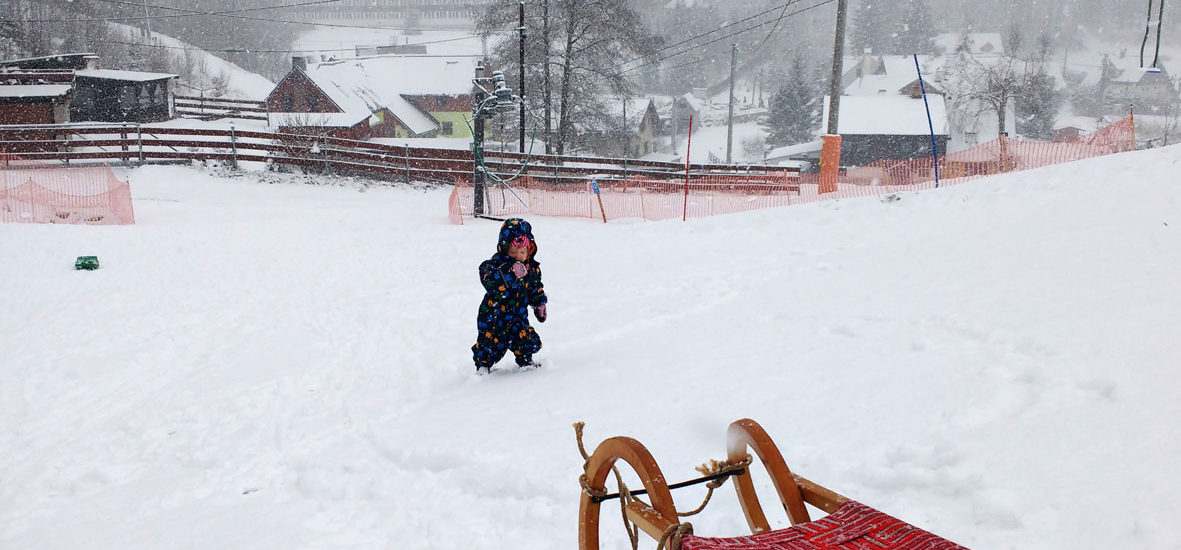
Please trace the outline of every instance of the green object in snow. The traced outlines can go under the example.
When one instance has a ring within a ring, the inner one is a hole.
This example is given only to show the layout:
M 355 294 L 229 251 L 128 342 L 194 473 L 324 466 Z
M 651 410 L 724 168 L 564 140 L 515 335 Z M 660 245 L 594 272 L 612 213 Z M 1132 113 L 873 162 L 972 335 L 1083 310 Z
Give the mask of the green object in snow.
M 75 270 L 95 270 L 99 268 L 99 259 L 95 256 L 79 256 L 75 263 Z

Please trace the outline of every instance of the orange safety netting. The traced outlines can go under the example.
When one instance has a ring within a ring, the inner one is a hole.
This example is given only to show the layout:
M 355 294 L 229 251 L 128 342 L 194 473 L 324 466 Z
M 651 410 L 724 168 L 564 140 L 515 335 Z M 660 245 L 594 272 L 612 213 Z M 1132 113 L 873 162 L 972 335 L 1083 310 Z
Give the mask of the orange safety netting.
M 589 184 L 543 183 L 524 177 L 508 186 L 492 184 L 486 186 L 485 214 L 498 217 L 533 215 L 616 219 L 631 218 L 658 220 L 694 218 L 825 200 L 883 195 L 936 187 L 933 158 L 898 160 L 881 159 L 868 166 L 850 168 L 840 173 L 835 192 L 820 193 L 819 174 L 748 176 L 710 176 L 672 180 L 635 177 L 613 182 L 600 182 L 600 195 L 595 195 Z M 966 150 L 939 157 L 939 187 L 999 173 L 1031 169 L 1135 149 L 1133 119 L 1128 117 L 1076 141 L 1064 143 L 1035 142 L 1002 137 Z M 453 223 L 462 223 L 463 216 L 472 216 L 474 193 L 470 182 L 458 182 L 449 200 L 449 214 Z
M 520 216 L 525 214 L 603 219 L 641 218 L 654 221 L 686 217 L 695 218 L 793 204 L 800 191 L 794 177 L 776 176 L 705 176 L 690 179 L 688 185 L 682 180 L 662 180 L 634 177 L 618 181 L 599 183 L 600 193 L 596 195 L 587 183 L 544 183 L 525 176 L 510 186 L 490 185 L 486 187 L 485 214 L 498 217 Z M 452 221 L 472 214 L 474 191 L 470 182 L 459 182 L 450 198 Z
M 129 184 L 118 179 L 108 165 L 69 166 L 26 160 L 8 155 L 0 155 L 0 222 L 57 223 L 103 225 L 135 224 Z

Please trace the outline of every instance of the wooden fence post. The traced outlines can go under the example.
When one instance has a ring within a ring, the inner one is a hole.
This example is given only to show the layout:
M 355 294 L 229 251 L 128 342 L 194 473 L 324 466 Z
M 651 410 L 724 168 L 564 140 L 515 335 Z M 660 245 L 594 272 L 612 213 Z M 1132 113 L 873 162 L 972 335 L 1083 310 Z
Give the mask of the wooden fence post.
M 141 126 L 138 122 L 136 125 L 137 135 L 137 142 L 139 157 L 139 161 L 141 165 L 144 163 L 145 159 L 143 147 L 142 136 L 142 130 Z
M 232 163 L 235 170 L 238 166 L 237 156 L 236 137 L 236 133 L 234 125 L 231 122 L 230 129 L 230 137 L 232 152 Z
M 130 160 L 128 154 L 129 148 L 127 142 L 128 137 L 126 129 L 126 126 L 122 126 L 120 136 L 121 145 L 121 149 L 123 154 L 121 158 L 122 162 L 126 163 Z

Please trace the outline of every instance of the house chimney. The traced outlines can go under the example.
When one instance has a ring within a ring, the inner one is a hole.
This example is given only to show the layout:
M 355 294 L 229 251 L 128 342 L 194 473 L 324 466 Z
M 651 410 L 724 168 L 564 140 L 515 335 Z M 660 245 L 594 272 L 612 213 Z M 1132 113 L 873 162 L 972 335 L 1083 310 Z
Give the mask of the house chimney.
M 293 69 L 298 69 L 306 71 L 307 67 L 307 61 L 305 57 L 301 56 L 292 56 L 292 65 Z
M 83 60 L 85 65 L 85 69 L 90 70 L 95 70 L 100 69 L 100 58 L 96 55 L 94 56 L 84 56 Z

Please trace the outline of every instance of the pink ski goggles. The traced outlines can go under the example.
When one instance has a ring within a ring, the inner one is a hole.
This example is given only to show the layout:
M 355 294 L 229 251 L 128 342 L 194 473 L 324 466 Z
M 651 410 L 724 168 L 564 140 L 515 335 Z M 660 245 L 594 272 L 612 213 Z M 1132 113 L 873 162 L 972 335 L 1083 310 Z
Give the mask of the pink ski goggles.
M 511 241 L 511 245 L 515 247 L 522 248 L 526 248 L 530 245 L 530 241 L 528 237 L 524 235 L 520 235 L 515 238 Z

